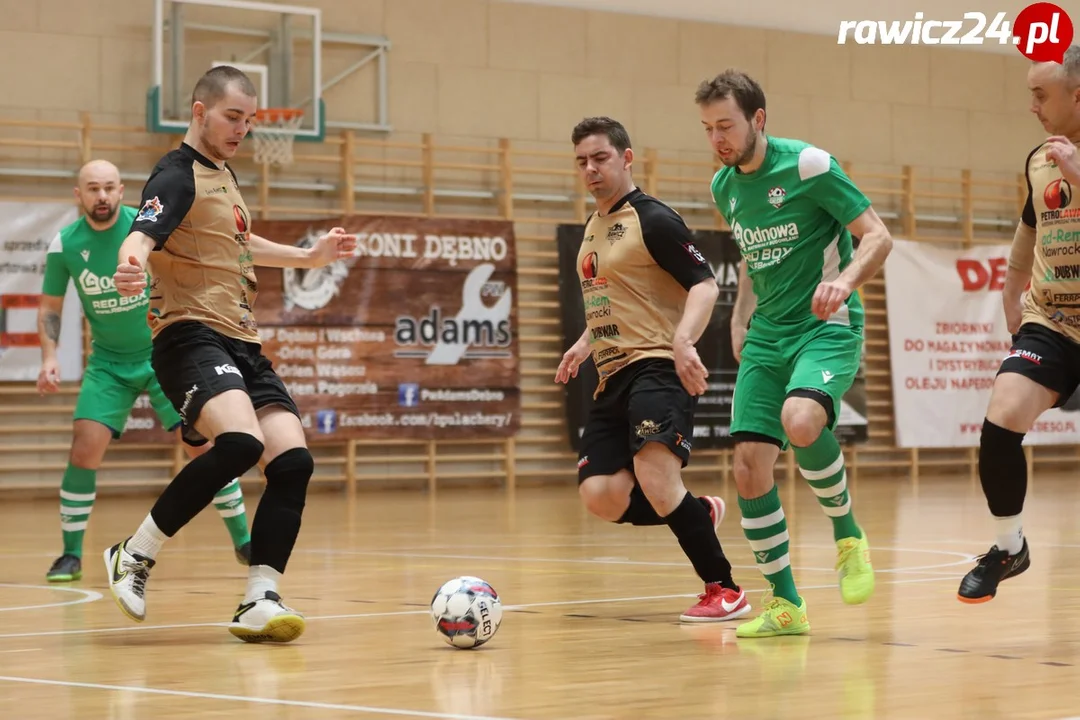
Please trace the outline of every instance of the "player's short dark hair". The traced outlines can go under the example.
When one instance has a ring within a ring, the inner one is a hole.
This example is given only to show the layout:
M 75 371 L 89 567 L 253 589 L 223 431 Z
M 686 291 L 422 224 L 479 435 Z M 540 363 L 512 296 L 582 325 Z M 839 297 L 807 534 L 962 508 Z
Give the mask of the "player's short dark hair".
M 241 91 L 249 97 L 257 97 L 257 91 L 251 79 L 242 71 L 232 66 L 222 65 L 213 68 L 205 73 L 196 84 L 192 94 L 192 103 L 201 102 L 208 107 L 212 107 L 224 96 L 227 86 L 234 82 L 238 84 Z
M 766 102 L 764 91 L 758 83 L 745 72 L 733 69 L 727 69 L 713 79 L 702 81 L 698 87 L 695 96 L 695 102 L 702 106 L 733 97 L 737 105 L 743 112 L 748 120 L 752 118 L 758 109 L 765 110 Z
M 600 116 L 585 118 L 574 127 L 571 138 L 572 142 L 575 146 L 590 135 L 602 134 L 606 135 L 613 147 L 620 153 L 631 147 L 631 141 L 628 133 L 621 123 L 609 117 Z

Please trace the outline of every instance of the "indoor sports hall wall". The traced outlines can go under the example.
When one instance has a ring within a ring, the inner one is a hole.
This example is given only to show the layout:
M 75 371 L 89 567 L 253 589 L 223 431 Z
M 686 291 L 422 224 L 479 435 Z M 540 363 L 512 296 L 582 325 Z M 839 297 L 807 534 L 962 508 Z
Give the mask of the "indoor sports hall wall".
M 550 381 L 563 348 L 558 316 L 556 224 L 583 220 L 589 204 L 572 171 L 568 131 L 584 115 L 607 113 L 626 122 L 637 150 L 639 183 L 676 206 L 694 227 L 723 227 L 707 201 L 713 164 L 692 101 L 695 84 L 729 66 L 740 66 L 761 80 L 769 96 L 769 132 L 812 141 L 836 155 L 873 199 L 897 236 L 944 244 L 1006 242 L 1022 201 L 1021 164 L 1044 132 L 1027 108 L 1026 61 L 1019 56 L 915 47 L 836 46 L 835 37 L 485 0 L 325 0 L 323 23 L 336 31 L 383 35 L 393 43 L 389 56 L 389 134 L 329 131 L 324 143 L 298 145 L 295 165 L 269 172 L 242 158 L 236 163 L 249 204 L 261 218 L 388 212 L 510 218 L 517 233 L 523 415 L 519 437 L 462 443 L 338 443 L 319 448 L 319 479 L 353 488 L 386 484 L 428 487 L 465 483 L 572 482 L 575 460 L 567 445 L 561 390 Z M 35 3 L 7 3 L 0 26 L 0 46 L 19 61 L 0 80 L 0 200 L 69 198 L 72 173 L 84 158 L 104 156 L 120 165 L 133 204 L 154 161 L 179 138 L 144 133 L 150 54 L 151 3 L 144 0 L 102 0 L 88 4 L 45 0 Z M 0 395 L 0 488 L 53 486 L 64 465 L 75 387 L 56 398 L 40 399 L 30 386 L 5 386 Z M 865 290 L 870 320 L 867 348 L 870 442 L 851 451 L 853 474 L 896 476 L 913 472 L 974 471 L 975 452 L 895 450 L 883 284 L 880 278 Z M 101 486 L 165 482 L 180 459 L 171 446 L 123 447 L 111 449 Z M 324 95 L 330 120 L 362 120 L 371 116 L 376 86 L 371 74 L 356 73 Z M 729 464 L 726 453 L 703 453 L 691 468 L 698 474 L 724 474 Z M 1038 448 L 1030 461 L 1051 464 L 1077 460 L 1074 448 Z M 208 41 L 204 56 L 189 50 L 186 61 L 208 63 L 231 49 Z M 351 60 L 329 49 L 324 56 L 324 78 L 342 69 Z
M 838 46 L 833 37 L 488 0 L 321 0 L 324 26 L 335 31 L 384 35 L 390 39 L 390 121 L 403 141 L 428 131 L 449 142 L 503 138 L 564 148 L 569 128 L 582 114 L 603 112 L 624 120 L 638 146 L 700 154 L 704 145 L 691 101 L 696 83 L 730 65 L 740 66 L 762 80 L 769 93 L 771 131 L 808 138 L 849 161 L 1013 173 L 1042 131 L 1027 112 L 1026 61 L 1019 56 L 916 46 Z M 8 118 L 72 122 L 83 111 L 100 123 L 142 124 L 151 57 L 149 0 L 102 0 L 80 3 L 46 0 L 32 3 L 7 3 L 0 26 L 0 41 L 10 57 L 26 59 L 0 80 L 0 111 Z M 349 119 L 370 113 L 374 88 L 371 76 L 357 73 L 327 93 L 330 117 Z M 326 78 L 341 68 L 343 53 L 324 57 Z M 191 50 L 187 62 L 201 62 Z M 207 44 L 208 55 L 222 46 Z

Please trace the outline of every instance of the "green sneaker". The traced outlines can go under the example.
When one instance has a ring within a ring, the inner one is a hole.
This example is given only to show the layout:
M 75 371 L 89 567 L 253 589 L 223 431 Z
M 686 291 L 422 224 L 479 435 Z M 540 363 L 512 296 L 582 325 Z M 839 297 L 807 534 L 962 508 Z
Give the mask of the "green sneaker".
M 48 582 L 68 582 L 80 580 L 82 576 L 80 557 L 70 554 L 64 554 L 55 561 L 48 571 L 46 576 Z
M 804 598 L 800 598 L 800 605 L 796 606 L 784 598 L 775 597 L 765 605 L 761 614 L 753 620 L 738 626 L 736 630 L 736 638 L 757 638 L 787 635 L 800 635 L 808 633 L 811 629 L 806 613 L 806 603 Z
M 848 604 L 860 604 L 866 602 L 874 592 L 875 578 L 870 556 L 868 541 L 864 530 L 862 538 L 845 538 L 836 542 L 838 554 L 836 568 L 838 572 L 841 594 L 844 602 Z

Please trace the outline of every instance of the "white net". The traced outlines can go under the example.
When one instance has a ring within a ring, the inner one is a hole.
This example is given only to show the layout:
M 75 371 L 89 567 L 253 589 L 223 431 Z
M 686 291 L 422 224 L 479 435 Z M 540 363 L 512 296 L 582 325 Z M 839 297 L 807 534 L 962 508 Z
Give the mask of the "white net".
M 273 109 L 259 111 L 252 125 L 251 136 L 254 143 L 254 160 L 256 164 L 275 165 L 284 165 L 291 164 L 293 160 L 293 145 L 297 131 L 302 121 L 303 115 L 301 111 L 290 109 Z

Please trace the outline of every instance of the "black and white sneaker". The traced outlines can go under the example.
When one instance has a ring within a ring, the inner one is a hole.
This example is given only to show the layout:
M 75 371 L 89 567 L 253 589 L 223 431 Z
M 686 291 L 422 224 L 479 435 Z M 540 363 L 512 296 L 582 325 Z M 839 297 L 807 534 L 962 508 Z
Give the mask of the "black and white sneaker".
M 145 618 L 145 586 L 151 569 L 155 563 L 153 559 L 126 551 L 128 539 L 104 551 L 104 559 L 111 592 L 117 604 L 125 615 L 137 622 L 142 622 Z
M 240 603 L 229 626 L 230 633 L 245 642 L 254 643 L 270 642 L 275 643 L 287 643 L 299 637 L 305 631 L 305 620 L 301 614 L 285 605 L 278 594 L 268 590 L 263 597 L 250 602 Z
M 251 544 L 250 541 L 241 546 L 234 548 L 236 558 L 239 564 L 246 566 L 250 566 L 251 550 Z
M 1022 573 L 1030 567 L 1028 544 L 1025 537 L 1021 551 L 1016 555 L 1010 555 L 1007 551 L 999 549 L 997 545 L 992 546 L 988 553 L 979 557 L 977 565 L 962 580 L 957 597 L 961 602 L 972 604 L 988 602 L 995 597 L 999 583 L 1004 580 Z

